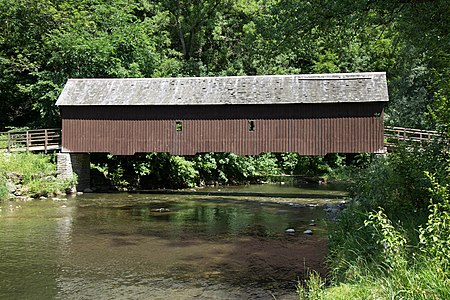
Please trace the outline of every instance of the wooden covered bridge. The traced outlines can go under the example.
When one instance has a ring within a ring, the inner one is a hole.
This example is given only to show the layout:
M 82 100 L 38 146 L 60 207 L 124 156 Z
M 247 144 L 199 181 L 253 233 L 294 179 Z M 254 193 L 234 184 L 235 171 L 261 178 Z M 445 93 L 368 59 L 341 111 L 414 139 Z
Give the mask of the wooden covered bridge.
M 244 155 L 258 154 L 264 152 L 297 152 L 304 155 L 323 155 L 330 153 L 380 152 L 383 148 L 383 108 L 388 99 L 388 93 L 385 73 L 354 73 L 346 74 L 222 77 L 127 79 L 69 79 L 56 104 L 61 109 L 62 123 L 62 152 L 67 154 L 65 159 L 60 157 L 62 168 L 87 169 L 89 161 L 87 153 L 100 152 L 122 155 L 150 152 L 168 152 L 173 154 L 188 155 L 205 152 L 231 152 Z M 82 180 L 85 176 L 76 170 Z
M 63 152 L 78 153 L 103 152 L 121 155 L 131 155 L 141 152 L 169 152 L 173 154 L 188 155 L 204 152 L 230 152 L 246 155 L 258 154 L 262 152 L 296 152 L 306 155 L 324 155 L 328 153 L 344 153 L 377 152 L 383 150 L 383 108 L 388 98 L 385 73 L 354 73 L 346 74 L 225 77 L 132 79 L 72 79 L 68 81 L 57 102 L 62 116 L 62 142 Z
M 168 152 L 173 154 L 188 155 L 205 152 L 231 152 L 243 155 L 251 155 L 266 152 L 296 152 L 303 155 L 324 155 L 328 153 L 342 153 L 381 152 L 383 148 L 383 108 L 388 99 L 386 74 L 381 72 L 363 73 L 304 75 L 213 77 L 129 79 L 69 79 L 56 104 L 60 108 L 62 119 L 62 133 L 61 152 L 58 156 L 60 171 L 69 174 L 74 171 L 79 175 L 80 186 L 88 186 L 89 153 L 109 153 L 119 155 L 131 155 L 148 152 Z M 48 132 L 42 138 L 49 139 Z

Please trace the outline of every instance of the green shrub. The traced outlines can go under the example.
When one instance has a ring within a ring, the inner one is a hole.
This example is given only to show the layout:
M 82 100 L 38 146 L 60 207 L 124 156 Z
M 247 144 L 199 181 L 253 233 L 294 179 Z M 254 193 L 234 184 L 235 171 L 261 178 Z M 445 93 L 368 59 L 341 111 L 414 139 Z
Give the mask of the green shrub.
M 445 141 L 426 145 L 422 149 L 411 147 L 398 147 L 395 153 L 374 159 L 368 168 L 360 171 L 353 182 L 352 190 L 353 202 L 340 214 L 330 230 L 328 265 L 330 270 L 330 287 L 322 290 L 319 299 L 450 299 L 450 273 L 448 267 L 450 252 L 450 209 L 448 185 L 450 180 L 449 173 L 450 166 L 449 147 Z M 312 279 L 312 285 L 317 287 L 317 279 Z
M 450 160 L 445 145 L 435 144 L 430 144 L 423 148 L 401 145 L 397 147 L 395 152 L 391 153 L 386 157 L 379 157 L 373 160 L 372 164 L 367 168 L 355 174 L 354 184 L 351 188 L 351 192 L 354 199 L 364 211 L 371 211 L 381 207 L 384 209 L 386 214 L 390 217 L 414 210 L 426 210 L 430 196 L 430 183 L 424 171 L 435 173 L 440 178 L 448 178 L 449 171 L 447 169 Z
M 278 164 L 280 167 L 282 172 L 289 175 L 323 176 L 330 175 L 341 168 L 345 165 L 345 157 L 341 155 L 335 154 L 329 154 L 325 156 L 307 156 L 301 155 L 297 153 L 281 153 L 277 155 L 278 159 Z
M 420 234 L 420 244 L 423 251 L 427 253 L 430 257 L 439 261 L 442 265 L 444 270 L 448 270 L 450 259 L 450 202 L 449 185 L 447 184 L 443 186 L 439 184 L 434 176 L 428 173 L 426 174 L 430 179 L 432 186 L 430 189 L 432 196 L 430 202 L 428 219 L 426 224 L 420 226 L 419 230 Z
M 167 153 L 150 153 L 134 159 L 132 165 L 133 165 L 134 173 L 139 177 L 139 184 L 145 187 L 164 187 L 175 188 L 192 187 L 196 185 L 198 175 L 198 171 L 194 169 L 195 163 L 187 160 L 183 157 L 179 156 L 174 156 Z
M 312 293 L 303 293 L 299 299 L 345 300 L 350 299 L 358 299 L 362 300 L 371 299 L 416 299 L 420 300 L 437 299 L 450 299 L 450 283 L 448 275 L 440 271 L 440 265 L 434 261 L 420 257 L 416 257 L 414 264 L 405 269 L 400 272 L 391 272 L 382 276 L 378 273 L 372 272 L 369 269 L 355 277 L 355 279 L 334 284 L 325 288 L 320 279 L 314 278 L 310 278 L 298 291 L 307 291 L 312 287 Z M 362 269 L 357 269 L 356 273 Z
M 388 270 L 402 271 L 406 266 L 406 245 L 407 241 L 403 233 L 400 231 L 401 227 L 397 226 L 398 229 L 395 228 L 392 222 L 384 213 L 382 209 L 377 212 L 373 212 L 369 213 L 367 220 L 365 220 L 364 224 L 373 228 L 376 234 L 372 235 L 375 242 L 381 247 L 383 260 L 376 262 L 387 267 Z
M 15 183 L 23 186 L 23 191 L 29 196 L 34 197 L 43 196 L 60 192 L 63 192 L 75 184 L 74 179 L 61 179 L 56 177 L 56 166 L 51 155 L 35 154 L 24 152 L 22 153 L 11 153 L 13 154 L 3 153 L 0 156 L 0 176 L 4 183 L 7 179 Z M 3 183 L 4 188 L 0 188 L 0 190 L 3 190 L 7 187 Z M 6 192 L 0 192 L 4 194 Z
M 406 236 L 406 230 L 400 224 L 392 222 L 381 209 L 376 212 L 359 214 L 366 217 L 363 226 L 348 234 L 346 244 L 341 240 L 339 244 L 332 246 L 334 251 L 345 251 L 347 255 L 338 256 L 334 253 L 333 261 L 328 261 L 335 271 L 331 275 L 331 285 L 326 288 L 323 280 L 313 275 L 302 285 L 297 288 L 301 299 L 450 299 L 450 273 L 448 269 L 449 246 L 448 242 L 449 230 L 449 208 L 442 205 L 431 204 L 429 218 L 426 226 L 421 228 L 421 239 L 420 243 L 411 242 Z M 448 198 L 446 187 L 432 190 L 435 193 Z M 361 224 L 362 217 L 358 217 L 354 223 Z M 345 214 L 356 209 L 352 206 Z M 418 227 L 407 230 L 415 231 Z M 347 214 L 347 222 L 351 222 Z M 347 254 L 353 252 L 353 256 Z
M 0 201 L 3 200 L 5 200 L 8 196 L 8 190 L 6 185 L 6 181 L 2 178 L 0 176 Z
M 297 292 L 301 300 L 302 299 L 318 300 L 321 299 L 325 294 L 325 283 L 324 281 L 317 272 L 313 271 L 311 272 L 310 272 L 307 279 L 304 283 L 304 284 L 299 283 L 297 286 Z

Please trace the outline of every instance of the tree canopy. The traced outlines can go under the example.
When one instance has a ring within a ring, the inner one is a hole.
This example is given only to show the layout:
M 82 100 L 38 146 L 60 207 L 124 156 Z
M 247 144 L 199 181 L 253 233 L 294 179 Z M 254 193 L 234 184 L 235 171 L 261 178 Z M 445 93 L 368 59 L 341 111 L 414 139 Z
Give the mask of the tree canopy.
M 386 122 L 391 125 L 446 129 L 449 122 L 449 88 L 450 50 L 449 23 L 450 7 L 447 0 L 396 0 L 392 1 L 342 0 L 160 0 L 156 1 L 128 0 L 0 0 L 0 75 L 0 130 L 10 126 L 58 126 L 60 121 L 57 110 L 54 104 L 67 78 L 121 77 L 215 76 L 376 71 L 387 71 L 391 101 L 386 112 Z

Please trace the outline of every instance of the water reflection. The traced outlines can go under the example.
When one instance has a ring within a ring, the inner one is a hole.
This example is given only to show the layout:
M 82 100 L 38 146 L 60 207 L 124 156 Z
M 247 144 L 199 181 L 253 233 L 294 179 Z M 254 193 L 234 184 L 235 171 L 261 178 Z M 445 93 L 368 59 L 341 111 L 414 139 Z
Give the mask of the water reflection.
M 324 212 L 321 207 L 297 206 L 262 201 L 249 197 L 157 195 L 96 194 L 83 196 L 63 203 L 48 201 L 24 203 L 22 209 L 12 213 L 0 212 L 0 238 L 1 248 L 0 267 L 0 299 L 28 298 L 91 299 L 188 299 L 198 297 L 205 299 L 233 299 L 252 298 L 273 299 L 272 295 L 280 299 L 297 298 L 294 291 L 296 280 L 304 276 L 306 268 L 323 270 L 322 258 L 326 250 Z M 317 222 L 313 236 L 302 235 L 303 230 L 307 229 L 312 218 Z M 287 228 L 295 228 L 296 234 L 285 234 Z

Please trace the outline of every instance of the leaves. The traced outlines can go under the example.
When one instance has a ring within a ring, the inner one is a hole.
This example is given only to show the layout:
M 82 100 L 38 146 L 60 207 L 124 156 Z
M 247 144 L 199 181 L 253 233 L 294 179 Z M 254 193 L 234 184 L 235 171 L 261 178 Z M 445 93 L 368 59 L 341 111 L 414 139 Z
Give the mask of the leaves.
M 163 0 L 153 1 L 103 0 L 59 1 L 0 0 L 0 50 L 0 126 L 45 126 L 59 124 L 58 112 L 52 105 L 68 78 L 93 77 L 140 77 L 207 76 L 378 71 L 388 71 L 390 103 L 386 110 L 386 121 L 391 125 L 431 128 L 435 127 L 446 128 L 449 93 L 448 87 L 450 63 L 449 54 L 449 7 L 445 0 L 426 2 L 410 1 L 262 0 L 237 1 L 223 0 Z
M 427 223 L 419 227 L 419 237 L 422 250 L 443 264 L 445 269 L 449 267 L 450 247 L 450 196 L 448 184 L 442 186 L 433 175 L 427 172 L 426 174 L 431 182 L 431 186 L 430 190 L 432 197 L 430 201 L 428 218 Z

